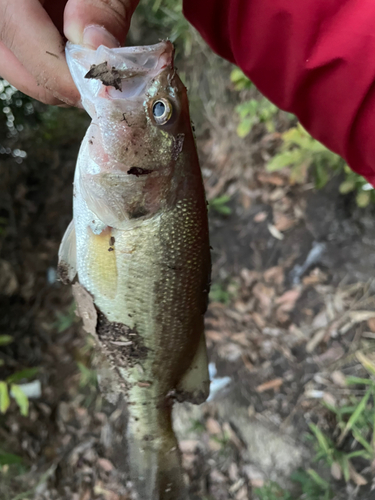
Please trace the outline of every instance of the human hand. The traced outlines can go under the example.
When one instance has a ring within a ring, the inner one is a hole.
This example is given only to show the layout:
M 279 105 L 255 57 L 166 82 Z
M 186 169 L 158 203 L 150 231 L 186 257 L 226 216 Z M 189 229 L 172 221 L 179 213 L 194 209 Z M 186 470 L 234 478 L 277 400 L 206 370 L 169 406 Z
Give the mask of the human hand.
M 65 59 L 65 42 L 63 35 L 73 43 L 82 44 L 96 49 L 101 44 L 110 47 L 116 47 L 123 43 L 129 29 L 131 17 L 139 0 L 0 0 L 0 76 L 24 93 L 45 103 L 57 105 L 62 104 L 79 105 L 80 97 L 71 77 Z

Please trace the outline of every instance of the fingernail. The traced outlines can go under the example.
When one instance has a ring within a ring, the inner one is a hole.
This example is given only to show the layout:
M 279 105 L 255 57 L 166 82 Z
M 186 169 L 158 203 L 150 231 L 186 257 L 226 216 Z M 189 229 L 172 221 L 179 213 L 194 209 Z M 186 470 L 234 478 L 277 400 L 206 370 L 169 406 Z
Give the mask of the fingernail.
M 119 41 L 109 32 L 108 32 L 104 26 L 94 25 L 89 25 L 84 29 L 82 41 L 84 45 L 89 47 L 93 49 L 97 49 L 101 44 L 109 48 L 115 48 L 120 47 Z

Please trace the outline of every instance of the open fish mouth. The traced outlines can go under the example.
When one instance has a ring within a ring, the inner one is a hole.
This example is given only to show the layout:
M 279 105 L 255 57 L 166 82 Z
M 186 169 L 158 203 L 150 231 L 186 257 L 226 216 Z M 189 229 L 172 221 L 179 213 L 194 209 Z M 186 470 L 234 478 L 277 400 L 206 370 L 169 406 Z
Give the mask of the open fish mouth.
M 102 91 L 103 85 L 107 87 L 107 96 L 113 99 L 135 99 L 141 97 L 149 83 L 153 79 L 166 67 L 173 68 L 173 44 L 167 40 L 154 45 L 134 47 L 124 47 L 112 49 L 102 46 L 95 50 L 68 43 L 66 49 L 69 53 L 68 64 L 71 72 L 83 99 L 86 93 L 96 96 Z

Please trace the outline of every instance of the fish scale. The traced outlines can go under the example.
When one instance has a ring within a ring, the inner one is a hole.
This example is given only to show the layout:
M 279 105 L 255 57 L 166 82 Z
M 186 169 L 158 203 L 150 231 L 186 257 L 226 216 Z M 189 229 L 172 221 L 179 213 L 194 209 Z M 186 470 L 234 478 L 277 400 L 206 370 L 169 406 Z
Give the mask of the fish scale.
M 75 280 L 74 289 L 78 307 L 87 330 L 95 336 L 104 355 L 101 380 L 109 380 L 108 394 L 116 393 L 127 400 L 129 417 L 127 433 L 130 471 L 141 500 L 183 500 L 187 498 L 177 441 L 173 431 L 171 410 L 174 400 L 201 403 L 208 396 L 209 382 L 203 318 L 206 309 L 211 268 L 206 200 L 190 121 L 186 91 L 173 66 L 173 48 L 169 41 L 154 46 L 113 49 L 101 47 L 96 51 L 68 44 L 67 59 L 74 80 L 81 94 L 84 107 L 91 114 L 92 122 L 82 143 L 77 162 L 74 184 L 73 219 L 63 239 L 59 253 L 60 276 L 67 282 Z

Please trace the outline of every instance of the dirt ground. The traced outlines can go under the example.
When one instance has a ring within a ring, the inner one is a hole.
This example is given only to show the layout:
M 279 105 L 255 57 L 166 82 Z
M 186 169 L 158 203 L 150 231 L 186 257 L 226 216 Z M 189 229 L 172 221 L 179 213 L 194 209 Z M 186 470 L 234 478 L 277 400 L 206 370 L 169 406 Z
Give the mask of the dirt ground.
M 265 163 L 274 153 L 287 118 L 280 114 L 278 131 L 270 134 L 260 125 L 245 140 L 237 137 L 234 104 L 243 97 L 230 86 L 230 65 L 213 58 L 198 85 L 188 63 L 180 67 L 193 87 L 191 102 L 208 201 L 228 194 L 230 213 L 225 215 L 211 207 L 209 211 L 213 265 L 213 291 L 206 319 L 206 332 L 211 364 L 217 368 L 216 383 L 225 386 L 210 401 L 198 407 L 182 404 L 175 408 L 175 426 L 180 442 L 187 482 L 193 499 L 244 500 L 255 498 L 253 491 L 270 479 L 288 487 L 290 473 L 309 464 L 314 453 L 305 435 L 312 421 L 329 432 L 333 427 L 321 402 L 333 402 L 343 395 L 342 374 L 365 375 L 354 354 L 360 349 L 374 350 L 375 208 L 358 209 L 351 197 L 338 194 L 338 177 L 323 189 L 317 192 L 311 183 L 290 186 L 287 175 L 265 172 Z M 42 395 L 30 399 L 29 416 L 22 417 L 13 399 L 6 414 L 0 416 L 0 450 L 22 456 L 22 464 L 1 469 L 0 500 L 125 500 L 133 498 L 126 467 L 126 406 L 115 407 L 103 400 L 97 389 L 93 346 L 75 316 L 71 289 L 56 281 L 57 250 L 72 214 L 72 181 L 79 144 L 88 122 L 83 112 L 75 110 L 42 111 L 40 119 L 12 139 L 2 130 L 4 144 L 28 152 L 22 162 L 7 152 L 0 155 L 0 335 L 11 335 L 15 341 L 1 348 L 0 381 L 20 370 L 37 366 Z M 358 461 L 354 466 L 366 483 L 354 479 L 348 486 L 338 480 L 336 498 L 372 499 L 372 473 Z M 205 60 L 207 52 L 203 50 L 196 57 Z

